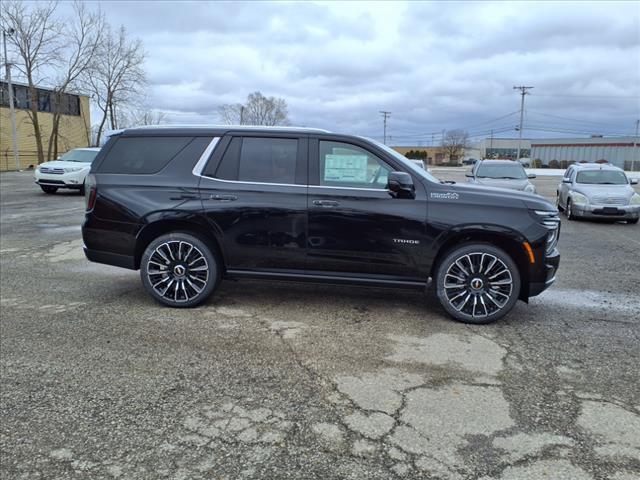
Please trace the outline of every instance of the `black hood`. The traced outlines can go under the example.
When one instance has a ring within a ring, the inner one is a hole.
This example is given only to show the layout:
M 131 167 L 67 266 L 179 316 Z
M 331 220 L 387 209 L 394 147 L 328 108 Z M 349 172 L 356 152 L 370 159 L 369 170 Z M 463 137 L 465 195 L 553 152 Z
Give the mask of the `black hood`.
M 468 195 L 487 205 L 492 204 L 503 206 L 506 204 L 519 204 L 528 209 L 540 210 L 557 211 L 557 207 L 539 195 L 525 192 L 465 183 L 457 183 L 453 184 L 443 185 L 447 191 L 458 193 L 460 195 Z

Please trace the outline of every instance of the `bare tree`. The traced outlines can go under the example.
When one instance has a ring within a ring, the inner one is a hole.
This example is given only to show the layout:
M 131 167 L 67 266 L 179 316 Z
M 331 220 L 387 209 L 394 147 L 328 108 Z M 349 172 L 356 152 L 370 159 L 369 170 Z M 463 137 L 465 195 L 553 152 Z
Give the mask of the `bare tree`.
M 107 28 L 86 84 L 93 94 L 93 99 L 101 113 L 101 120 L 97 129 L 95 143 L 99 145 L 107 121 L 109 121 L 110 129 L 119 129 L 118 113 L 140 93 L 147 82 L 143 65 L 145 56 L 141 40 L 128 38 L 126 31 L 122 26 L 116 33 Z
M 245 104 L 227 104 L 223 105 L 218 108 L 218 113 L 222 121 L 227 124 L 254 125 L 275 126 L 288 124 L 288 109 L 285 99 L 273 97 L 265 97 L 261 92 L 257 91 L 248 95 L 247 100 Z
M 464 150 L 468 147 L 469 136 L 467 131 L 459 129 L 446 131 L 443 141 L 443 149 L 445 156 L 448 156 L 450 162 L 456 161 L 464 154 Z
M 60 74 L 56 81 L 56 85 L 51 96 L 53 117 L 53 123 L 47 153 L 47 159 L 58 158 L 58 143 L 60 136 L 61 102 L 66 92 L 77 85 L 80 79 L 84 76 L 91 74 L 91 69 L 94 65 L 106 26 L 103 15 L 99 12 L 88 12 L 84 3 L 76 1 L 73 6 L 73 17 L 66 24 L 64 35 L 66 45 L 62 53 Z M 89 144 L 89 132 L 87 140 Z
M 59 65 L 62 45 L 60 41 L 61 37 L 62 26 L 54 16 L 58 4 L 54 2 L 40 3 L 30 5 L 17 1 L 4 1 L 2 11 L 2 22 L 6 29 L 11 29 L 15 32 L 7 38 L 19 56 L 19 60 L 15 65 L 25 78 L 28 86 L 28 109 L 29 117 L 33 127 L 36 144 L 38 163 L 44 162 L 44 153 L 42 133 L 38 117 L 38 93 L 36 85 L 41 81 L 39 76 L 45 67 L 55 67 Z
M 118 123 L 120 128 L 127 128 L 135 126 L 162 125 L 166 123 L 167 116 L 166 113 L 143 108 L 132 108 L 121 112 L 120 113 Z

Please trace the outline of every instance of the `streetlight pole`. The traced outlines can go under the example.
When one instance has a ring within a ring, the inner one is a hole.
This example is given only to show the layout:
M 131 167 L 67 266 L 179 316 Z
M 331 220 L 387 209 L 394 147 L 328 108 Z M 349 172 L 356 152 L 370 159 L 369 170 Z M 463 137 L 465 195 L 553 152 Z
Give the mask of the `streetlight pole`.
M 517 152 L 516 159 L 514 160 L 518 161 L 520 157 L 522 136 L 523 125 L 524 103 L 524 99 L 527 94 L 527 90 L 534 88 L 530 86 L 514 86 L 513 89 L 520 90 L 521 94 L 521 102 L 520 115 L 519 132 Z
M 6 78 L 8 90 L 11 124 L 12 130 L 13 152 L 16 165 L 16 170 L 20 170 L 20 164 L 17 141 L 16 120 L 14 104 L 12 81 L 11 80 L 11 65 L 9 62 L 7 54 L 6 38 L 7 34 L 12 35 L 16 32 L 12 29 L 6 30 L 3 29 L 3 44 L 6 74 Z

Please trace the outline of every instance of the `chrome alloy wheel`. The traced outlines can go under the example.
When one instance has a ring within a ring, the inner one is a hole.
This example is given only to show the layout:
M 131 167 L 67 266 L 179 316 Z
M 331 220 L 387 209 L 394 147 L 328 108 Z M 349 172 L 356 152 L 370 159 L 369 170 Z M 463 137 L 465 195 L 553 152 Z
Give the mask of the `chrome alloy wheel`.
M 209 266 L 204 255 L 196 246 L 181 240 L 172 240 L 158 245 L 149 257 L 147 264 L 147 275 L 151 286 L 158 295 L 174 302 L 187 302 L 198 296 L 205 288 L 209 280 Z
M 487 317 L 503 309 L 509 301 L 513 292 L 513 279 L 510 270 L 502 260 L 492 254 L 480 252 L 472 252 L 459 257 L 450 265 L 445 274 L 444 281 L 444 292 L 447 302 L 457 311 L 475 318 Z

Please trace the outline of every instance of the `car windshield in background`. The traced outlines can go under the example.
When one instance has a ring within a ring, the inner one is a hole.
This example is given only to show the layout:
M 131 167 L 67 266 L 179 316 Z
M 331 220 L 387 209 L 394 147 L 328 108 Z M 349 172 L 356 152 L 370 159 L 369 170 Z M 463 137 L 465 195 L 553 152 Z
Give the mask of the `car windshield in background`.
M 425 169 L 422 168 L 393 149 L 382 143 L 373 139 L 366 137 L 360 137 L 374 144 L 388 153 L 399 161 L 409 169 L 413 172 L 435 183 L 439 183 L 440 181 Z
M 481 164 L 476 173 L 476 177 L 481 178 L 506 179 L 526 179 L 527 177 L 523 167 L 519 164 Z
M 91 163 L 95 158 L 99 152 L 96 150 L 72 150 L 61 156 L 59 160 L 73 162 L 87 163 Z
M 623 172 L 615 170 L 588 170 L 586 171 L 578 172 L 576 182 L 582 184 L 611 184 L 615 185 L 624 184 L 628 184 L 628 180 Z

